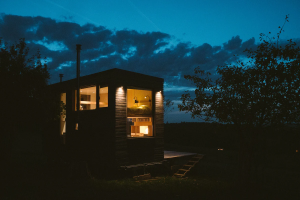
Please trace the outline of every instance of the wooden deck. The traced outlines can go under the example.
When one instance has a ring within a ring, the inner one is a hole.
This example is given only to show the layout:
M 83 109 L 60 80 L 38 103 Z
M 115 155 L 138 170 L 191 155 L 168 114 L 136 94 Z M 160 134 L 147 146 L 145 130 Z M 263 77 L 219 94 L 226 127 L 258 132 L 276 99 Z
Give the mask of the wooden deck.
M 179 157 L 193 156 L 198 154 L 196 153 L 182 152 L 172 151 L 164 151 L 164 159 L 181 158 Z
M 138 164 L 128 165 L 121 166 L 119 167 L 128 169 L 133 168 L 139 168 L 148 166 L 161 165 L 164 163 L 162 162 L 167 162 L 168 159 L 172 159 L 186 157 L 191 157 L 200 154 L 187 152 L 168 151 L 164 151 L 164 161 L 156 162 L 151 162 Z

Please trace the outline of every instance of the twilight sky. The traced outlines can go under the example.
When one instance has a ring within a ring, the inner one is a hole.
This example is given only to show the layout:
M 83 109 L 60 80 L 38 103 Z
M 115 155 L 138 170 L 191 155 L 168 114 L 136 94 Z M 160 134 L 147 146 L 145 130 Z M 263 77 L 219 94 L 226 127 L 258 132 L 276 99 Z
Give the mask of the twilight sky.
M 283 24 L 285 16 L 289 13 L 289 21 L 284 28 L 285 32 L 281 36 L 282 40 L 293 39 L 300 42 L 300 0 L 294 0 L 193 0 L 153 0 L 149 1 L 141 0 L 87 0 L 83 1 L 69 0 L 1 0 L 0 5 L 0 36 L 5 42 L 12 43 L 21 38 L 25 38 L 32 53 L 40 49 L 42 56 L 47 58 L 51 76 L 50 84 L 59 81 L 58 74 L 64 73 L 64 80 L 76 78 L 76 44 L 82 44 L 81 61 L 81 75 L 91 74 L 113 68 L 119 68 L 160 77 L 165 79 L 165 85 L 164 92 L 166 97 L 178 103 L 181 94 L 186 90 L 192 90 L 191 84 L 183 79 L 183 75 L 192 74 L 195 67 L 199 66 L 203 69 L 214 73 L 216 67 L 225 63 L 231 63 L 235 61 L 233 55 L 238 53 L 242 58 L 244 48 L 255 48 L 258 43 L 259 33 L 271 33 L 275 36 L 279 27 Z M 166 115 L 166 121 L 172 122 L 193 121 L 188 114 L 180 113 L 175 105 L 175 110 Z

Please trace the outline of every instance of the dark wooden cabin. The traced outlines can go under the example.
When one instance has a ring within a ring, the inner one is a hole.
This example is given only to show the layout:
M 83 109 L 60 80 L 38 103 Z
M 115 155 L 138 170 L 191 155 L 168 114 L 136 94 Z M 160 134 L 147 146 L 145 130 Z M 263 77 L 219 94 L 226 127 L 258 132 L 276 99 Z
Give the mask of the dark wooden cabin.
M 119 69 L 113 69 L 86 76 L 80 77 L 80 112 L 76 108 L 77 79 L 74 79 L 50 85 L 51 89 L 60 96 L 61 100 L 66 104 L 66 115 L 61 116 L 60 124 L 57 127 L 57 134 L 62 138 L 62 142 L 71 155 L 81 159 L 85 159 L 90 163 L 110 167 L 115 167 L 133 164 L 162 161 L 164 158 L 163 147 L 164 143 L 163 116 L 163 79 L 142 74 Z

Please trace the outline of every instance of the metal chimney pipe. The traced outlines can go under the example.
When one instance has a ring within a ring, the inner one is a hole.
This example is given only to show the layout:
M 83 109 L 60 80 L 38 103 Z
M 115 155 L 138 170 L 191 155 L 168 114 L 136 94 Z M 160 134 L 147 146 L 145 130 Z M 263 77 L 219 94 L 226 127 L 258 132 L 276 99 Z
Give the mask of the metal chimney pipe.
M 80 44 L 76 44 L 77 56 L 77 105 L 76 105 L 78 116 L 77 115 L 78 130 L 79 128 L 79 119 L 80 103 L 80 81 L 79 83 L 80 75 L 80 54 L 81 46 Z
M 63 74 L 59 74 L 60 80 L 60 84 L 62 82 Z

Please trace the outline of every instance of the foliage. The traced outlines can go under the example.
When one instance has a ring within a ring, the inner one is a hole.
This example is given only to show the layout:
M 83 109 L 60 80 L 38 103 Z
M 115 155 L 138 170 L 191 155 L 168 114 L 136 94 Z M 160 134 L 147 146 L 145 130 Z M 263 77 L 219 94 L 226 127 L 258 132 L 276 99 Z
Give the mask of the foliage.
M 246 63 L 240 60 L 235 64 L 232 65 L 218 66 L 217 72 L 221 77 L 214 82 L 210 77 L 211 73 L 206 73 L 198 67 L 195 70 L 195 75 L 186 75 L 185 78 L 194 82 L 197 87 L 195 91 L 196 98 L 192 98 L 188 93 L 182 95 L 182 104 L 178 106 L 181 111 L 191 112 L 192 117 L 205 117 L 206 120 L 217 120 L 222 123 L 232 123 L 238 125 L 247 125 L 253 127 L 263 127 L 271 125 L 278 125 L 290 123 L 298 123 L 300 120 L 300 90 L 300 50 L 292 40 L 288 40 L 288 44 L 283 47 L 278 45 L 279 37 L 284 28 L 279 27 L 280 31 L 277 35 L 277 41 L 272 41 L 276 38 L 271 38 L 261 33 L 261 43 L 256 50 L 246 49 L 247 55 Z M 200 77 L 206 74 L 206 77 Z M 285 20 L 288 21 L 288 16 Z
M 168 99 L 165 100 L 165 97 L 164 99 L 164 113 L 166 121 L 167 121 L 167 116 L 173 109 L 174 111 L 174 106 L 173 108 L 174 102 L 172 100 Z
M 165 107 L 163 108 L 165 108 L 164 112 L 166 112 L 170 111 L 174 109 L 174 107 L 171 107 L 175 104 L 174 103 L 172 100 L 168 99 L 166 99 L 165 102 Z
M 8 132 L 15 131 L 26 130 L 30 131 L 35 130 L 39 130 L 45 126 L 45 123 L 56 116 L 61 110 L 59 106 L 56 105 L 60 103 L 58 102 L 53 103 L 54 98 L 47 89 L 49 74 L 46 63 L 43 64 L 39 50 L 34 55 L 30 56 L 29 49 L 26 44 L 25 39 L 20 39 L 19 43 L 10 45 L 6 44 L 0 38 L 0 80 L 1 84 L 0 93 L 4 96 L 0 99 L 1 111 L 1 121 L 4 125 L 4 127 Z
M 280 31 L 277 35 L 277 42 L 276 38 L 261 34 L 261 41 L 256 50 L 246 49 L 247 56 L 243 60 L 238 60 L 234 65 L 217 66 L 217 72 L 220 76 L 217 80 L 213 81 L 209 73 L 207 73 L 198 66 L 195 70 L 195 75 L 185 75 L 186 79 L 194 82 L 197 88 L 195 91 L 195 99 L 188 93 L 183 94 L 181 98 L 183 103 L 178 106 L 181 111 L 191 112 L 193 118 L 198 117 L 203 118 L 207 121 L 216 121 L 227 124 L 233 124 L 239 135 L 240 152 L 239 169 L 239 176 L 241 185 L 246 185 L 249 183 L 251 171 L 253 167 L 262 169 L 262 174 L 264 174 L 265 165 L 267 154 L 267 132 L 274 131 L 287 124 L 299 124 L 300 120 L 300 48 L 290 39 L 285 46 L 279 46 L 280 35 L 283 31 L 283 27 L 279 27 Z M 287 16 L 284 24 L 289 20 Z

